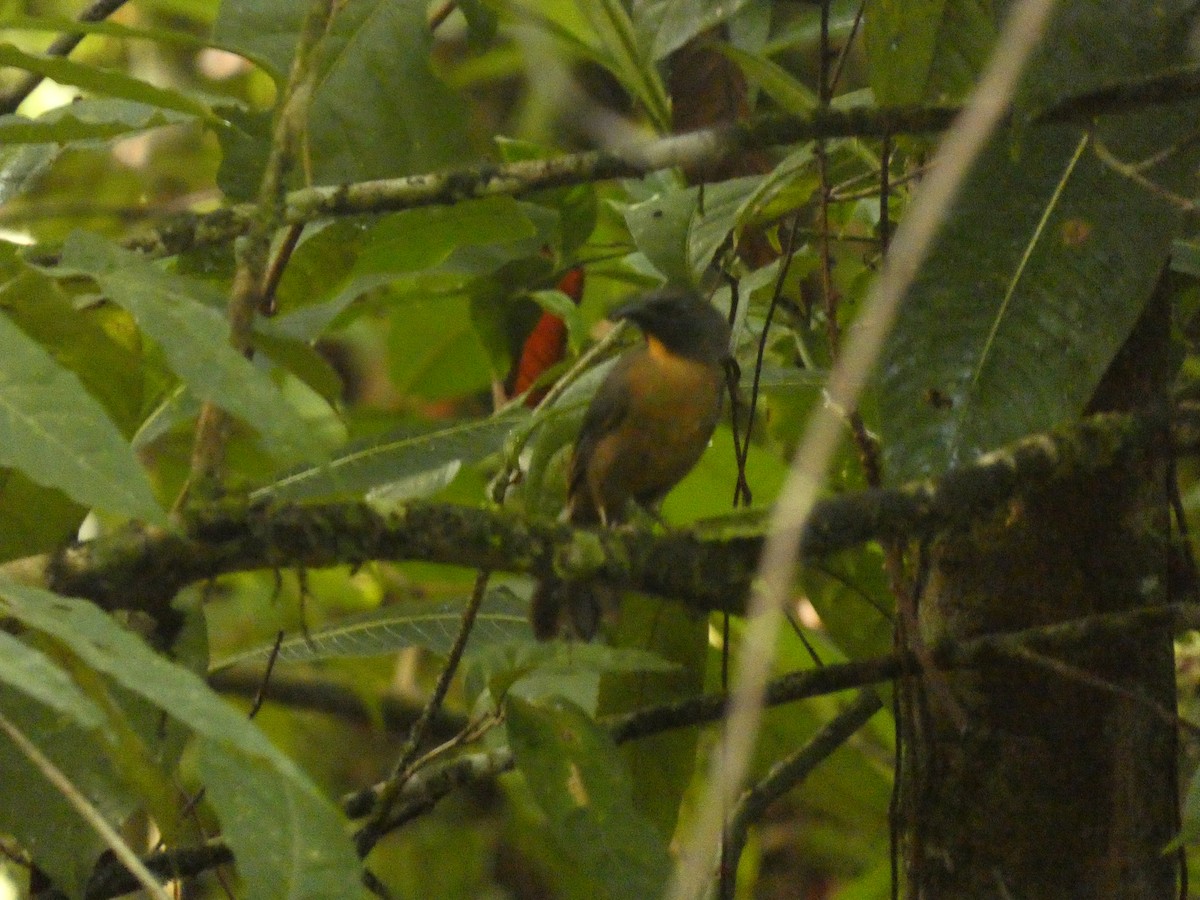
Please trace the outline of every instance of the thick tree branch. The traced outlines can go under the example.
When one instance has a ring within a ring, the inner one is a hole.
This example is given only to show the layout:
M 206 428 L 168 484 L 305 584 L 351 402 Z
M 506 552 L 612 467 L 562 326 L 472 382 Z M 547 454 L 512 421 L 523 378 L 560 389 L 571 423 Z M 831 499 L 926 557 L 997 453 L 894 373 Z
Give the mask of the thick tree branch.
M 650 535 L 642 531 L 574 529 L 562 523 L 525 519 L 508 512 L 433 503 L 414 503 L 387 515 L 363 503 L 249 505 L 233 503 L 204 510 L 188 519 L 186 533 L 131 527 L 98 539 L 68 546 L 50 561 L 46 574 L 49 587 L 61 593 L 89 598 L 105 608 L 141 609 L 155 616 L 167 616 L 171 597 L 183 586 L 229 573 L 267 568 L 315 568 L 377 560 L 438 562 L 499 571 L 598 579 L 682 601 L 698 609 L 741 613 L 762 544 L 762 534 L 706 537 L 689 530 Z M 803 540 L 803 553 L 808 560 L 822 558 L 871 540 L 904 542 L 984 519 L 1008 499 L 1061 480 L 1123 466 L 1149 449 L 1157 431 L 1147 419 L 1105 413 L 1046 434 L 1026 438 L 937 480 L 840 496 L 819 502 Z

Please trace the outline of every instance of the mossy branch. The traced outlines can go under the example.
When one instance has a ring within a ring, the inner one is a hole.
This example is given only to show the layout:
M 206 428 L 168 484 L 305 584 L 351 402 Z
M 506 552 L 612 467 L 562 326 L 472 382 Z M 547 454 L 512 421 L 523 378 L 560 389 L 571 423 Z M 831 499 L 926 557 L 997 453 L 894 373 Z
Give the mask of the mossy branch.
M 580 531 L 560 522 L 528 520 L 510 512 L 418 501 L 386 515 L 359 501 L 319 504 L 224 504 L 190 514 L 184 532 L 130 527 L 108 536 L 68 546 L 52 558 L 46 570 L 47 585 L 60 593 L 88 598 L 105 608 L 141 609 L 157 617 L 168 615 L 170 599 L 185 585 L 236 572 L 275 568 L 316 568 L 370 561 L 423 561 L 518 573 L 594 578 L 682 601 L 697 609 L 741 613 L 762 546 L 762 528 L 707 536 L 691 530 L 652 534 L 637 530 Z M 873 540 L 898 541 L 917 539 L 980 521 L 1022 492 L 1047 489 L 1055 482 L 1121 468 L 1159 444 L 1162 426 L 1140 417 L 1104 413 L 1046 434 L 1025 438 L 936 480 L 845 495 L 819 502 L 803 541 L 803 556 L 813 561 Z

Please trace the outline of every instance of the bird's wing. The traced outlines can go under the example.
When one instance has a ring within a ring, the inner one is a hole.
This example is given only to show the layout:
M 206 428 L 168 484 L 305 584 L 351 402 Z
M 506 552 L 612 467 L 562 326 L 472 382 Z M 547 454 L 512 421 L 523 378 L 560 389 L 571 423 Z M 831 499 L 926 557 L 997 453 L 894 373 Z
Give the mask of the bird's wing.
M 568 516 L 571 522 L 586 524 L 600 521 L 600 513 L 587 485 L 587 467 L 600 441 L 621 426 L 629 411 L 630 399 L 627 392 L 615 387 L 624 383 L 626 373 L 638 351 L 634 351 L 621 358 L 598 389 L 584 417 L 571 460 L 568 476 Z

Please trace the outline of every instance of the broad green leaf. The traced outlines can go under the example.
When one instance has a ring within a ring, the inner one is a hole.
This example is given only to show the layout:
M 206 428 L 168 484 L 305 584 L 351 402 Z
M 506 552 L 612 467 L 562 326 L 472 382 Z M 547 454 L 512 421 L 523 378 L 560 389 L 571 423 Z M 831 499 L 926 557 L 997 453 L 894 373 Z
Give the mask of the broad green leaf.
M 281 662 L 312 661 L 321 659 L 385 655 L 416 646 L 438 654 L 448 653 L 457 635 L 466 599 L 442 604 L 411 601 L 388 605 L 361 615 L 348 617 L 312 633 L 288 635 L 279 645 L 277 659 Z M 477 616 L 467 650 L 470 655 L 495 644 L 531 637 L 525 602 L 518 599 L 506 587 L 489 589 Z M 266 661 L 275 649 L 273 642 L 214 662 L 212 671 L 238 664 Z
M 324 184 L 392 177 L 461 165 L 470 146 L 466 130 L 466 105 L 433 74 L 430 65 L 432 38 L 426 19 L 427 4 L 422 0 L 350 0 L 340 6 L 322 46 L 317 84 L 310 109 L 305 152 L 315 183 Z M 222 3 L 213 31 L 214 40 L 241 52 L 263 56 L 280 72 L 288 72 L 301 21 L 310 5 L 304 0 L 288 0 L 272 4 Z M 265 156 L 265 146 L 252 168 L 258 174 Z
M 763 55 L 750 53 L 733 46 L 723 43 L 717 45 L 721 52 L 738 65 L 749 80 L 761 88 L 784 111 L 797 114 L 808 113 L 818 106 L 819 100 L 815 92 L 802 81 Z
M 325 229 L 300 245 L 295 258 L 296 273 L 289 271 L 279 286 L 284 314 L 262 329 L 309 341 L 323 332 L 354 300 L 366 292 L 410 275 L 444 265 L 474 246 L 493 249 L 492 256 L 475 260 L 477 267 L 463 266 L 464 274 L 485 274 L 509 260 L 536 253 L 539 247 L 529 245 L 542 237 L 531 218 L 531 207 L 506 196 L 467 201 L 450 206 L 406 210 L 386 216 L 367 226 L 341 223 Z
M 731 18 L 747 5 L 750 0 L 724 0 L 718 3 L 711 0 L 645 0 L 634 4 L 634 21 L 639 33 L 652 35 L 653 60 L 661 60 L 699 34 Z
M 942 472 L 951 466 L 970 463 L 983 451 L 1079 414 L 1137 317 L 1170 250 L 1180 216 L 1170 204 L 1104 166 L 1088 146 L 1089 137 L 1068 126 L 1029 129 L 1015 147 L 1005 132 L 996 137 L 977 163 L 902 308 L 880 364 L 880 406 L 888 411 L 882 422 L 885 438 L 885 472 L 897 482 Z M 1182 131 L 1185 114 L 1173 117 L 1157 111 L 1101 126 L 1097 136 L 1122 157 L 1139 158 L 1172 142 Z M 1193 150 L 1175 156 L 1155 172 L 1159 183 L 1183 186 L 1197 160 Z
M 146 106 L 147 112 L 137 120 L 81 118 L 73 107 L 63 107 L 69 111 L 56 115 L 48 114 L 36 120 L 15 114 L 0 116 L 0 144 L 61 144 L 85 141 L 107 140 L 134 132 L 176 123 L 180 118 L 176 115 L 170 115 Z
M 0 66 L 19 68 L 52 79 L 57 82 L 76 86 L 104 96 L 120 98 L 199 117 L 210 124 L 220 124 L 220 119 L 212 111 L 207 103 L 179 91 L 158 87 L 116 71 L 103 69 L 68 59 L 28 54 L 7 43 L 0 43 Z
M 60 367 L 45 350 L 4 317 L 0 316 L 0 409 L 0 465 L 15 467 L 40 484 L 61 490 L 79 503 L 157 523 L 165 522 L 165 515 L 152 494 L 151 486 L 129 446 L 98 402 L 88 394 L 74 374 Z
M 0 533 L 0 561 L 15 559 L 40 553 L 50 552 L 61 545 L 65 535 L 75 534 L 88 511 L 87 507 L 77 503 L 59 491 L 39 485 L 14 468 L 0 469 L 0 519 L 6 526 Z
M 492 373 L 489 357 L 472 322 L 469 298 L 461 296 L 429 299 L 412 299 L 396 307 L 389 336 L 389 373 L 398 392 L 428 401 L 449 399 L 487 390 L 491 383 Z
M 738 222 L 739 210 L 763 180 L 757 175 L 706 186 L 702 196 L 700 188 L 672 190 L 625 208 L 625 219 L 636 246 L 669 281 L 685 284 L 699 284 L 703 273 Z
M 136 428 L 141 412 L 145 377 L 139 337 L 131 319 L 125 312 L 111 305 L 95 304 L 79 310 L 57 282 L 37 271 L 23 270 L 0 287 L 0 305 L 13 323 L 50 353 L 58 363 L 74 372 L 90 395 L 102 403 L 110 417 L 124 434 Z
M 694 697 L 704 691 L 709 631 L 708 617 L 677 604 L 634 594 L 622 596 L 621 614 L 612 639 L 615 646 L 645 649 L 677 666 L 670 672 L 609 672 L 601 676 L 597 716 L 619 714 Z M 674 834 L 681 801 L 693 775 L 699 734 L 698 728 L 681 728 L 635 741 L 619 749 L 632 779 L 634 804 L 667 841 Z
M 549 831 L 559 848 L 591 884 L 590 896 L 601 898 L 648 898 L 661 896 L 671 865 L 665 840 L 634 806 L 630 778 L 609 735 L 579 709 L 563 700 L 535 706 L 510 695 L 506 704 L 506 727 L 517 767 L 537 802 L 549 819 Z
M 251 500 L 268 498 L 292 500 L 341 495 L 361 496 L 371 489 L 408 481 L 415 485 L 423 477 L 443 469 L 450 463 L 471 463 L 498 451 L 513 428 L 525 415 L 520 411 L 502 416 L 458 423 L 439 429 L 409 429 L 370 439 L 338 453 L 325 464 L 297 470 L 252 493 Z M 412 499 L 416 494 L 400 497 L 393 491 L 391 499 Z
M 25 31 L 101 35 L 118 38 L 142 40 L 199 50 L 211 47 L 240 55 L 256 65 L 278 83 L 283 76 L 263 59 L 238 51 L 232 47 L 210 41 L 178 28 L 137 27 L 109 20 L 88 22 L 66 17 L 10 15 L 0 21 L 0 29 L 7 31 Z
M 0 804 L 0 831 L 18 841 L 67 896 L 81 897 L 95 863 L 106 846 L 89 824 L 85 823 L 61 793 L 49 786 L 44 777 L 6 737 L 0 740 L 0 768 L 5 774 L 4 802 Z M 114 773 L 107 755 L 97 747 L 97 731 L 80 727 L 71 717 L 36 703 L 31 703 L 26 695 L 0 684 L 0 712 L 16 725 L 71 781 L 110 822 L 119 824 L 135 808 L 136 800 Z
M 214 402 L 258 430 L 268 451 L 283 459 L 319 457 L 326 451 L 299 414 L 284 398 L 272 379 L 229 345 L 227 323 L 218 311 L 225 299 L 204 283 L 171 274 L 89 232 L 74 232 L 64 245 L 61 265 L 51 271 L 56 275 L 83 275 L 94 279 L 107 296 L 130 312 L 141 330 L 159 344 L 173 370 L 197 397 Z
M 484 648 L 471 660 L 477 675 L 486 681 L 494 698 L 504 696 L 515 684 L 533 674 L 555 676 L 589 673 L 602 675 L 606 673 L 671 672 L 678 668 L 676 664 L 650 651 L 632 647 L 615 647 L 599 643 L 582 644 L 562 641 L 539 642 L 526 639 L 502 643 Z
M 243 754 L 265 760 L 282 775 L 303 782 L 305 778 L 288 758 L 279 752 L 250 721 L 210 690 L 196 674 L 159 656 L 131 632 L 123 628 L 92 603 L 21 584 L 0 575 L 0 613 L 61 642 L 86 665 L 106 675 L 128 692 L 146 699 L 199 734 L 229 744 Z
M 103 713 L 75 684 L 66 672 L 42 653 L 4 631 L 0 631 L 0 681 L 46 707 L 64 715 L 83 728 L 94 729 L 102 725 L 104 720 Z
M 902 105 L 918 103 L 924 99 L 945 4 L 956 0 L 870 0 L 865 15 L 864 36 L 869 64 L 869 82 L 880 105 Z
M 991 0 L 943 0 L 941 22 L 923 98 L 937 100 L 959 100 L 967 97 L 987 62 L 997 35 L 997 24 Z
M 630 206 L 624 210 L 625 221 L 636 247 L 668 281 L 681 284 L 694 283 L 689 263 L 687 241 L 689 227 L 698 207 L 698 188 L 671 190 Z
M 597 37 L 601 60 L 644 107 L 657 128 L 664 132 L 669 131 L 671 120 L 670 101 L 661 78 L 655 66 L 651 48 L 652 36 L 639 34 L 622 0 L 576 0 L 582 7 Z
M 1128 0 L 1117 5 L 1077 2 L 1059 3 L 1022 81 L 1015 106 L 1022 112 L 1032 112 L 1059 99 L 1132 80 L 1196 62 L 1187 40 L 1194 26 L 1195 6 L 1188 0 Z M 1011 0 L 999 6 L 1004 10 Z
M 216 811 L 226 840 L 234 851 L 236 865 L 245 882 L 248 896 L 265 900 L 321 900 L 366 897 L 360 865 L 348 836 L 345 817 L 307 781 L 284 777 L 263 758 L 245 754 L 219 740 L 205 739 L 198 744 L 197 766 L 206 787 L 206 798 Z

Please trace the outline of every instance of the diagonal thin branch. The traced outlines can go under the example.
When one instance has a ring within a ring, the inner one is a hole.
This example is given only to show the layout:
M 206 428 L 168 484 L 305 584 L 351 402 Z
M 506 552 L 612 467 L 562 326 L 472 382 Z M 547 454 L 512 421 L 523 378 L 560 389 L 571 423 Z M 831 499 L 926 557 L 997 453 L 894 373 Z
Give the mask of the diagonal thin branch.
M 164 889 L 129 846 L 96 808 L 59 768 L 12 722 L 0 714 L 0 728 L 18 749 L 68 802 L 91 828 L 103 839 L 120 863 L 155 900 L 170 900 Z
M 246 237 L 235 248 L 237 263 L 228 302 L 229 342 L 239 352 L 249 355 L 255 314 L 262 305 L 272 237 L 286 219 L 286 180 L 296 162 L 317 77 L 321 45 L 338 7 L 336 0 L 313 0 L 303 23 L 291 69 L 277 113 L 271 146 L 260 185 L 259 195 L 247 222 Z M 219 479 L 230 422 L 228 415 L 212 401 L 206 401 L 201 410 L 194 440 L 189 487 L 211 483 Z M 188 491 L 186 486 L 175 507 L 180 509 Z
M 10 114 L 15 112 L 21 104 L 38 86 L 47 76 L 31 72 L 0 99 L 0 114 Z M 77 21 L 88 23 L 101 21 L 108 18 L 125 4 L 129 0 L 96 0 L 77 16 Z M 86 36 L 83 32 L 59 35 L 44 51 L 45 55 L 55 57 L 67 57 Z

